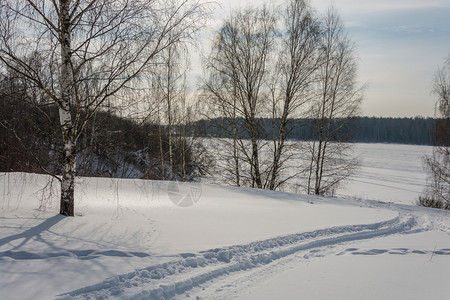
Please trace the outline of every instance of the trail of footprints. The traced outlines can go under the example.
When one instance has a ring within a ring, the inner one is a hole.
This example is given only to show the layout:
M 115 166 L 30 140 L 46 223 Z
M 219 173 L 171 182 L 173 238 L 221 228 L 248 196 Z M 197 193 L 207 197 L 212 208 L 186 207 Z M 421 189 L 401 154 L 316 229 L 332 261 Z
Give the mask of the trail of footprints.
M 411 254 L 428 255 L 450 255 L 450 249 L 446 248 L 433 250 L 422 250 L 402 248 L 380 249 L 367 249 L 349 248 L 337 254 L 338 255 L 378 255 L 382 254 L 403 255 Z

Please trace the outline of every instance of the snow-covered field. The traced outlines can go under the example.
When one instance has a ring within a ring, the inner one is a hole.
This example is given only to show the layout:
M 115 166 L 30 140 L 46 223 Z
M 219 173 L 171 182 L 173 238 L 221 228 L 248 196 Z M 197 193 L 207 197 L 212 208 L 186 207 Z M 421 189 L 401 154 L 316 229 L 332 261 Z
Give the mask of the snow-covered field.
M 39 191 L 48 183 L 47 176 L 18 173 L 0 175 L 0 299 L 159 299 L 163 298 L 236 299 L 450 299 L 450 216 L 448 212 L 407 205 L 413 202 L 423 186 L 425 175 L 419 171 L 420 162 L 409 160 L 430 149 L 413 146 L 382 145 L 368 145 L 363 156 L 362 176 L 354 178 L 348 188 L 340 194 L 348 197 L 326 198 L 204 184 L 182 184 L 152 181 L 81 178 L 77 186 L 76 218 L 66 218 L 58 215 L 57 189 L 43 195 Z

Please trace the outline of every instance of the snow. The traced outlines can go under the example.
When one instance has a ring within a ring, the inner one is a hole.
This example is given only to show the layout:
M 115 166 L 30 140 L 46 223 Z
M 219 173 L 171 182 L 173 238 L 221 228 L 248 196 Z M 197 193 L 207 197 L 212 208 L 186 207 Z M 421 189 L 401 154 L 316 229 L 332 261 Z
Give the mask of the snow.
M 265 265 L 250 271 L 242 272 L 214 282 L 205 288 L 198 288 L 191 291 L 190 295 L 196 295 L 203 299 L 351 299 L 449 299 L 450 293 L 448 283 L 450 264 L 449 257 L 450 253 L 448 232 L 429 230 L 413 233 L 403 233 L 386 236 L 377 236 L 354 243 L 330 243 L 321 247 L 313 247 L 286 257 L 275 264 Z
M 418 198 L 425 188 L 426 178 L 422 163 L 424 155 L 431 155 L 432 151 L 432 146 L 405 145 L 395 144 L 366 144 L 360 143 L 355 145 L 355 153 L 360 159 L 360 166 L 356 175 L 351 177 L 348 183 L 343 189 L 339 191 L 339 195 L 374 200 L 391 201 L 396 203 L 415 204 Z
M 434 231 L 397 237 L 386 237 L 382 239 L 373 239 L 359 243 L 356 248 L 347 248 L 347 246 L 337 246 L 328 253 L 324 251 L 310 255 L 307 260 L 303 257 L 297 257 L 288 262 L 284 262 L 284 268 L 271 277 L 267 276 L 264 280 L 268 280 L 256 288 L 252 287 L 242 292 L 240 299 L 274 299 L 281 295 L 276 291 L 283 291 L 282 295 L 283 299 L 298 299 L 298 292 L 302 290 L 301 297 L 305 299 L 448 299 L 450 294 L 450 287 L 448 283 L 450 249 L 438 250 L 439 255 L 432 255 L 434 247 L 438 249 L 448 246 L 448 235 Z
M 20 173 L 0 173 L 0 299 L 125 299 L 195 298 L 204 299 L 299 299 L 334 299 L 338 298 L 353 299 L 441 299 L 450 298 L 450 289 L 447 283 L 450 273 L 450 217 L 448 212 L 408 205 L 413 201 L 391 197 L 389 188 L 383 188 L 389 182 L 415 185 L 414 172 L 418 169 L 406 160 L 429 148 L 418 149 L 411 145 L 400 149 L 390 145 L 383 145 L 389 149 L 382 155 L 393 161 L 383 170 L 381 157 L 366 156 L 365 167 L 373 166 L 382 175 L 392 169 L 395 177 L 377 178 L 369 186 L 380 183 L 375 195 L 365 194 L 362 200 L 354 197 L 320 197 L 196 183 L 173 183 L 132 179 L 79 178 L 76 187 L 76 217 L 69 218 L 58 215 L 58 190 L 56 182 L 50 187 L 48 176 Z M 366 145 L 379 153 L 382 146 Z M 46 186 L 45 195 L 39 191 Z

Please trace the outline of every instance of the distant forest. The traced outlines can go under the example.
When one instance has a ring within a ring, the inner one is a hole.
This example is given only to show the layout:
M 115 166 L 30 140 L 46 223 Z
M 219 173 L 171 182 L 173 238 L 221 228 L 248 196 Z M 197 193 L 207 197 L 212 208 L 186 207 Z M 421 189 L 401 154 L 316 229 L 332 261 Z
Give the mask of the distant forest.
M 416 118 L 391 118 L 369 117 L 355 117 L 347 126 L 343 139 L 349 142 L 374 143 L 392 143 L 403 144 L 432 145 L 436 120 L 432 118 L 414 117 Z M 290 121 L 290 125 L 287 131 L 289 140 L 311 140 L 313 135 L 314 127 L 314 120 L 310 119 L 295 119 Z M 225 120 L 215 119 L 213 120 L 201 120 L 197 122 L 197 134 L 203 137 L 227 137 L 226 132 L 222 128 L 216 124 L 225 123 Z M 278 127 L 276 123 L 274 124 L 271 119 L 258 118 L 260 136 L 264 139 L 271 139 L 271 134 L 273 126 Z M 240 131 L 245 133 L 245 130 Z

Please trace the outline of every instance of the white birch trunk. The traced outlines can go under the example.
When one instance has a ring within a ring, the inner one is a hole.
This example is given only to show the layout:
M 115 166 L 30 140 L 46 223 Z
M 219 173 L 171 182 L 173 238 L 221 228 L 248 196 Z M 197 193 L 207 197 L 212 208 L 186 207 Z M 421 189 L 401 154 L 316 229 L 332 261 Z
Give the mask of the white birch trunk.
M 71 67 L 71 28 L 69 10 L 71 0 L 60 0 L 61 9 L 60 14 L 60 28 L 61 50 L 61 96 L 59 106 L 60 123 L 62 132 L 64 145 L 63 160 L 63 172 L 61 184 L 61 190 L 60 213 L 67 216 L 74 216 L 74 189 L 76 165 L 76 144 L 74 128 L 70 110 L 72 78 Z

